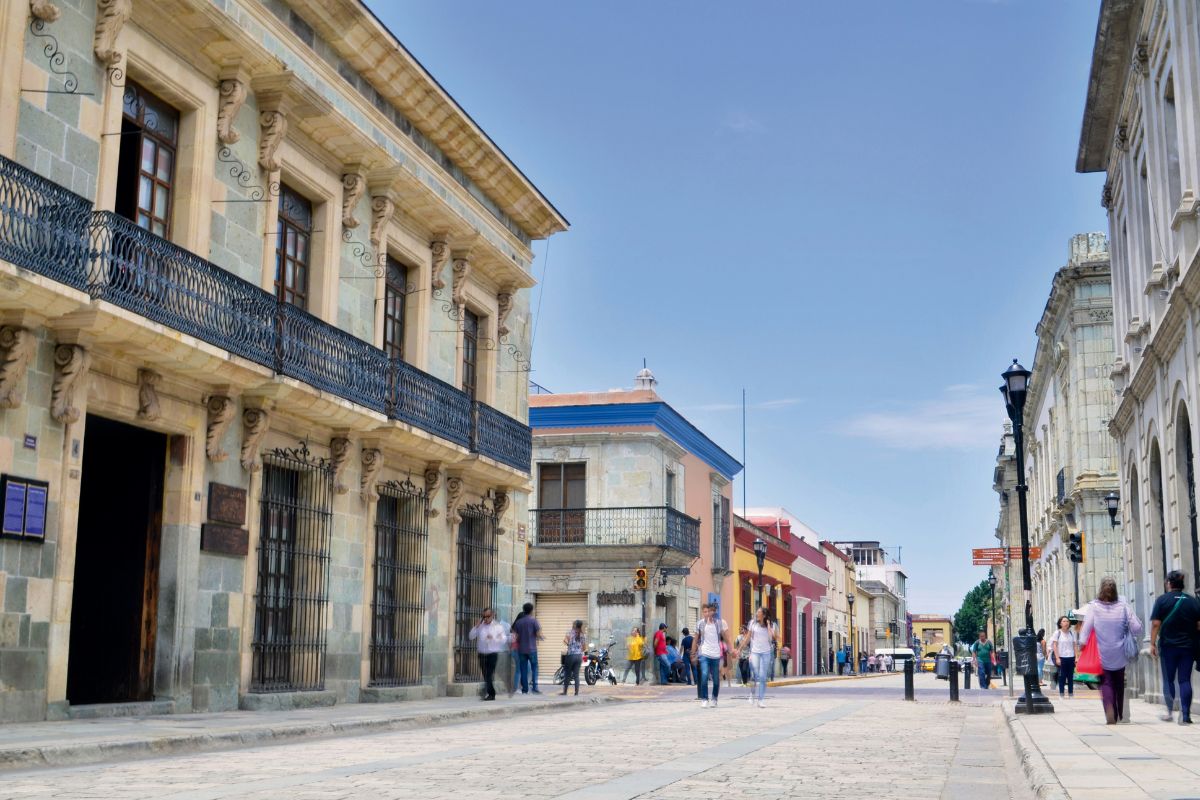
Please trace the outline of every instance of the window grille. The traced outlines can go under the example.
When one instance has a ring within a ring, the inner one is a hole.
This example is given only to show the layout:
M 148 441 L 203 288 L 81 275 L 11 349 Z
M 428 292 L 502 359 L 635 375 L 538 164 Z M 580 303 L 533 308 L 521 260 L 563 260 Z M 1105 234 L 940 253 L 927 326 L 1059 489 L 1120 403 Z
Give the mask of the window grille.
M 375 528 L 374 585 L 370 654 L 371 664 L 370 684 L 374 686 L 398 686 L 420 684 L 424 634 L 424 596 L 427 567 L 428 528 L 425 493 L 406 480 L 401 484 L 391 482 L 380 485 Z
M 328 600 L 329 544 L 331 529 L 332 470 L 325 460 L 312 457 L 303 443 L 299 449 L 277 449 L 263 455 L 260 540 L 258 550 L 258 579 L 255 598 L 255 623 L 252 647 L 251 692 L 313 691 L 323 689 L 326 645 L 325 615 Z
M 469 632 L 481 619 L 483 609 L 491 605 L 496 582 L 496 516 L 484 506 L 468 506 L 460 511 L 462 520 L 458 527 L 455 620 L 454 680 L 460 682 L 481 681 L 482 677 L 474 643 L 469 640 Z

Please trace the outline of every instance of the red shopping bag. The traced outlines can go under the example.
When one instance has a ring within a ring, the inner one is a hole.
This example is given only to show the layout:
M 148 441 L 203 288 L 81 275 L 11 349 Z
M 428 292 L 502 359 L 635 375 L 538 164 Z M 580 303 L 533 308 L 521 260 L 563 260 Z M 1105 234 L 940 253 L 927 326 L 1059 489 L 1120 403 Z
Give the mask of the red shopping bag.
M 1076 674 L 1100 675 L 1102 671 L 1101 661 L 1096 634 L 1093 632 L 1081 650 L 1075 666 Z

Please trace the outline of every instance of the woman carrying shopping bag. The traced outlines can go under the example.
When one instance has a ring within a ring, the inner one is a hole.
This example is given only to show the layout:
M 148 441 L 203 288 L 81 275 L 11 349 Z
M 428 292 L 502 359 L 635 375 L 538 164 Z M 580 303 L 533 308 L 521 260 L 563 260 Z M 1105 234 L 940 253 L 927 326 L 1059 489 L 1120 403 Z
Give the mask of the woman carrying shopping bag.
M 1085 644 L 1084 657 L 1089 656 L 1085 645 L 1094 644 L 1099 657 L 1101 694 L 1107 724 L 1115 724 L 1123 719 L 1125 676 L 1125 667 L 1137 654 L 1137 642 L 1143 631 L 1143 625 L 1127 604 L 1118 597 L 1115 580 L 1109 576 L 1101 580 L 1099 592 L 1096 599 L 1088 603 L 1080 638 Z

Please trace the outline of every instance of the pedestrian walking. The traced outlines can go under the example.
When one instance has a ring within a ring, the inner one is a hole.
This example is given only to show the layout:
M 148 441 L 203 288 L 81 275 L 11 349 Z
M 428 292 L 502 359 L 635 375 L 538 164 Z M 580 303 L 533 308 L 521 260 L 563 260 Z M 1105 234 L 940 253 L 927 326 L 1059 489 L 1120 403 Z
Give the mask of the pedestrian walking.
M 760 606 L 755 613 L 755 617 L 748 626 L 748 642 L 742 644 L 749 652 L 755 682 L 757 689 L 757 699 L 753 686 L 749 698 L 750 705 L 754 705 L 756 701 L 759 708 L 765 708 L 765 690 L 769 677 L 770 663 L 773 659 L 773 645 L 776 635 L 776 627 L 770 618 L 768 609 Z
M 1045 628 L 1037 630 L 1037 665 L 1039 686 L 1045 686 L 1044 675 L 1044 669 L 1048 651 L 1048 643 L 1045 636 Z
M 684 627 L 681 632 L 683 637 L 680 643 L 679 649 L 682 656 L 683 669 L 685 678 L 688 685 L 692 685 L 694 672 L 689 655 L 692 647 L 693 637 L 690 633 L 688 628 Z
M 715 619 L 715 607 L 711 604 L 703 604 L 702 609 L 703 618 L 698 625 L 690 655 L 691 661 L 699 667 L 699 680 L 701 708 L 709 708 L 709 683 L 711 679 L 712 689 L 711 706 L 715 708 L 718 700 L 720 684 L 720 669 L 729 647 L 727 623 L 721 619 Z
M 750 664 L 750 652 L 747 644 L 749 635 L 747 625 L 742 625 L 738 636 L 734 642 L 734 654 L 737 659 L 740 681 L 743 686 L 749 685 L 751 677 Z
M 626 640 L 627 652 L 627 665 L 621 682 L 626 682 L 630 671 L 634 671 L 635 685 L 640 685 L 643 674 L 645 640 L 639 628 L 634 626 Z
M 539 694 L 537 668 L 537 643 L 542 637 L 540 624 L 534 615 L 534 605 L 528 602 L 523 605 L 523 613 L 512 627 L 517 646 L 521 694 L 527 694 L 530 690 L 535 694 Z
M 831 646 L 828 651 L 828 669 L 829 673 L 833 673 L 835 669 L 835 655 L 834 650 Z M 841 674 L 840 661 L 839 663 L 837 674 Z
M 1191 707 L 1193 696 L 1191 673 L 1195 662 L 1197 639 L 1200 635 L 1200 602 L 1194 597 L 1184 592 L 1185 576 L 1181 571 L 1174 570 L 1167 574 L 1167 591 L 1157 598 L 1151 612 L 1150 655 L 1160 659 L 1166 712 L 1161 718 L 1165 721 L 1173 721 L 1174 705 L 1177 695 L 1180 709 L 1179 724 L 1192 724 Z
M 859 674 L 864 674 L 867 670 L 867 659 L 866 655 L 860 652 L 859 657 Z M 851 659 L 851 667 L 853 672 L 853 663 Z
M 1116 724 L 1124 718 L 1125 667 L 1136 654 L 1136 642 L 1143 630 L 1143 625 L 1125 602 L 1119 599 L 1115 579 L 1105 576 L 1101 581 L 1097 598 L 1087 604 L 1087 611 L 1080 635 L 1080 641 L 1086 646 L 1091 636 L 1095 636 L 1102 669 L 1099 680 L 1103 705 L 1107 724 Z M 1128 638 L 1133 641 L 1133 652 L 1129 652 L 1126 645 Z
M 669 681 L 670 665 L 667 653 L 666 631 L 667 627 L 665 623 L 660 623 L 657 631 L 655 632 L 653 642 L 654 653 L 658 669 L 659 683 L 665 686 Z
M 569 685 L 573 678 L 575 687 L 574 694 L 579 695 L 579 677 L 585 643 L 584 624 L 582 620 L 575 620 L 571 629 L 564 637 L 563 642 L 566 647 L 566 653 L 564 663 L 564 674 L 562 695 L 566 696 Z
M 981 689 L 989 689 L 992 669 L 992 657 L 994 650 L 994 646 L 988 639 L 986 631 L 980 631 L 978 640 L 970 646 L 976 660 L 979 684 Z
M 469 639 L 475 641 L 484 683 L 483 701 L 495 701 L 494 676 L 499 655 L 508 647 L 508 632 L 502 624 L 495 620 L 492 608 L 484 608 L 480 620 L 469 632 Z
M 785 644 L 779 651 L 779 656 L 781 667 L 781 673 L 785 678 L 788 674 L 788 668 L 791 658 L 791 651 L 789 646 Z
M 843 675 L 845 671 L 846 661 L 846 653 L 844 649 L 839 648 L 836 653 L 837 675 Z
M 1071 621 L 1065 616 L 1061 616 L 1057 622 L 1057 628 L 1050 638 L 1048 644 L 1052 660 L 1057 670 L 1057 687 L 1060 698 L 1064 697 L 1064 689 L 1067 696 L 1073 697 L 1074 673 L 1076 654 L 1079 649 L 1079 641 L 1076 633 L 1072 628 Z

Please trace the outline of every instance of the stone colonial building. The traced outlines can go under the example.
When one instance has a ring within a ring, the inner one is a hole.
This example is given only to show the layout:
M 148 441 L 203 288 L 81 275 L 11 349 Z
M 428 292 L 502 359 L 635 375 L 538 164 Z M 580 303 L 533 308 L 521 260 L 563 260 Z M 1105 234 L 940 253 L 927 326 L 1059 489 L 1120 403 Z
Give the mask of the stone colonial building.
M 673 409 L 654 390 L 656 382 L 648 370 L 641 371 L 634 390 L 565 394 L 537 394 L 530 396 L 530 418 L 534 439 L 535 508 L 529 512 L 526 590 L 546 631 L 546 654 L 538 660 L 541 673 L 550 674 L 558 667 L 562 637 L 574 619 L 586 620 L 592 640 L 602 645 L 615 638 L 614 657 L 625 660 L 625 638 L 634 625 L 654 630 L 664 621 L 672 637 L 699 621 L 701 603 L 714 602 L 732 627 L 738 617 L 738 597 L 733 591 L 733 545 L 732 482 L 742 465 Z M 643 591 L 635 585 L 637 569 L 646 569 L 647 586 Z
M 869 609 L 868 628 L 863 628 L 861 632 L 866 634 L 861 644 L 868 654 L 882 648 L 911 646 L 911 636 L 908 629 L 907 576 L 901 564 L 889 556 L 886 549 L 876 541 L 837 542 L 836 547 L 850 556 L 855 566 L 857 587 L 860 594 L 867 595 Z M 856 630 L 860 624 L 856 618 Z M 856 616 L 859 610 L 856 605 Z
M 825 657 L 825 667 L 829 669 L 828 654 L 830 650 L 840 650 L 849 643 L 851 616 L 849 597 L 855 594 L 856 576 L 853 560 L 835 545 L 823 539 L 820 543 L 822 552 L 825 556 L 829 573 L 829 582 L 824 602 L 818 606 L 817 623 L 823 633 Z
M 1005 421 L 994 469 L 993 488 L 999 498 L 999 513 L 995 536 L 998 547 L 1020 547 L 1019 508 L 1017 492 L 1016 446 L 1011 423 Z M 1025 627 L 1023 581 L 1020 559 L 1007 561 L 1003 566 L 992 567 L 998 579 L 995 591 L 996 614 L 998 631 L 997 640 L 1003 649 L 1009 649 L 1012 636 Z
M 1117 489 L 1117 448 L 1107 429 L 1113 408 L 1110 374 L 1113 363 L 1112 306 L 1108 244 L 1102 233 L 1074 235 L 1070 242 L 1068 263 L 1055 274 L 1046 306 L 1036 329 L 1038 337 L 1024 419 L 1030 546 L 1041 548 L 1041 555 L 1032 564 L 1033 606 L 1036 627 L 1052 630 L 1056 619 L 1096 595 L 1102 576 L 1123 576 L 1122 541 L 1107 512 L 1105 495 Z M 1078 565 L 1078 599 L 1075 593 L 1076 565 L 1067 558 L 1068 535 L 1083 534 L 1085 560 Z M 1016 539 L 1005 546 L 1020 547 L 1018 527 Z
M 1200 583 L 1200 541 L 1198 537 L 1195 480 L 1197 432 L 1191 420 L 1200 410 L 1200 387 L 1195 360 L 1200 344 L 1196 322 L 1200 315 L 1200 8 L 1190 0 L 1106 0 L 1101 4 L 1076 167 L 1079 172 L 1105 172 L 1102 201 L 1108 215 L 1112 270 L 1115 361 L 1111 374 L 1117 401 L 1108 427 L 1118 447 L 1121 504 L 1119 518 L 1124 558 L 1125 594 L 1145 619 L 1170 569 L 1184 570 L 1191 591 Z M 1153 699 L 1160 696 L 1160 666 L 1147 655 L 1140 659 L 1137 688 Z
M 526 513 L 532 435 L 526 424 L 531 242 L 565 229 L 566 220 L 359 0 L 163 0 L 0 0 L 0 471 L 5 505 L 0 553 L 0 722 L 95 714 L 284 707 L 424 696 L 461 690 L 479 671 L 465 634 L 486 604 L 507 615 L 524 592 L 524 547 L 515 534 Z

